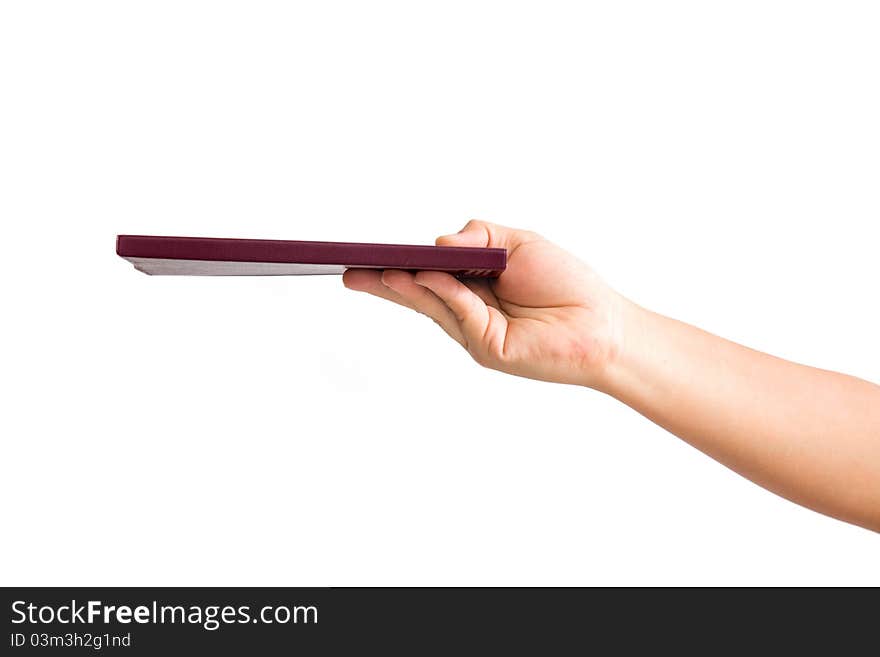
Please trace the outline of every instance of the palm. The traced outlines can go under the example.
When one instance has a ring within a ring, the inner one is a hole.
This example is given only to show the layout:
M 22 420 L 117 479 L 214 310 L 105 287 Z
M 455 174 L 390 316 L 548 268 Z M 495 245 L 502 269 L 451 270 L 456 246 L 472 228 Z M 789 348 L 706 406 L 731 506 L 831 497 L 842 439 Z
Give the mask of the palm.
M 367 292 L 409 307 L 431 317 L 454 339 L 464 346 L 479 364 L 526 377 L 571 383 L 590 383 L 584 373 L 597 373 L 609 360 L 615 349 L 614 320 L 617 296 L 587 266 L 565 251 L 535 234 L 480 222 L 470 222 L 460 233 L 437 239 L 440 245 L 499 247 L 508 250 L 508 267 L 497 280 L 475 279 L 460 281 L 448 274 L 428 271 L 421 272 L 349 270 L 343 279 L 348 287 Z
M 607 359 L 612 328 L 609 291 L 591 269 L 552 243 L 540 239 L 522 243 L 510 250 L 507 269 L 497 281 L 468 282 L 468 286 L 479 295 L 487 305 L 498 310 L 501 316 L 490 321 L 489 328 L 477 349 L 484 351 L 494 366 L 509 372 L 542 379 L 571 382 Z

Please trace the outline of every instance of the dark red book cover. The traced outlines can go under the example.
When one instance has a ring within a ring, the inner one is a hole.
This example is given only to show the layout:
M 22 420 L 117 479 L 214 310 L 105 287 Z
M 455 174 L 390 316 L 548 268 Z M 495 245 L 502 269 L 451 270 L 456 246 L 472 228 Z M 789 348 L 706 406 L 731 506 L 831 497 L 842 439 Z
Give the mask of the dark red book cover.
M 293 275 L 340 274 L 350 268 L 363 268 L 443 271 L 466 277 L 497 277 L 506 267 L 506 249 L 488 248 L 333 242 L 128 235 L 117 235 L 117 254 L 131 262 L 136 269 L 153 275 Z

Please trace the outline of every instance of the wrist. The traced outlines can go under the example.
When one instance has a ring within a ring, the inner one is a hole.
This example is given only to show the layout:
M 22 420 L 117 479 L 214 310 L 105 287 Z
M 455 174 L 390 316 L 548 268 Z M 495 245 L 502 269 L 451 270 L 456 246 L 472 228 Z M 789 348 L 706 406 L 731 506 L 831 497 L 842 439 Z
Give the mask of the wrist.
M 650 327 L 658 316 L 617 294 L 613 306 L 610 335 L 610 344 L 607 361 L 590 386 L 604 393 L 617 398 L 627 397 L 640 378 L 639 372 L 645 368 L 645 362 L 652 350 L 652 341 L 658 332 Z

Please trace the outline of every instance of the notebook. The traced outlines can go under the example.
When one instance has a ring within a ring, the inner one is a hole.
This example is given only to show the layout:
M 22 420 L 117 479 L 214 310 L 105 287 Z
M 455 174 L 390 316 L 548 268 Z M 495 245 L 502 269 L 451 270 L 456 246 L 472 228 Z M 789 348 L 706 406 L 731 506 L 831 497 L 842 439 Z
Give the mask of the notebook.
M 423 270 L 443 271 L 462 277 L 498 277 L 506 267 L 507 250 L 496 248 L 459 247 L 338 242 L 152 236 L 139 235 L 117 235 L 117 254 L 132 263 L 137 270 L 153 275 L 178 275 L 241 276 L 341 274 L 348 268 Z

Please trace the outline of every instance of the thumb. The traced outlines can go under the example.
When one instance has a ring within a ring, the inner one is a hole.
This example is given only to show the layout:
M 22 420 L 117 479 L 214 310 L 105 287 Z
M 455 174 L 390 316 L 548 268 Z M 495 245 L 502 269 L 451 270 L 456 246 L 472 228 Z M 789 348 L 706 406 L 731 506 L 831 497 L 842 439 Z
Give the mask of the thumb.
M 515 229 L 487 222 L 476 220 L 470 220 L 459 232 L 454 234 L 438 237 L 435 245 L 442 246 L 476 247 L 505 248 L 509 251 L 526 242 L 541 240 L 540 236 L 533 232 Z

